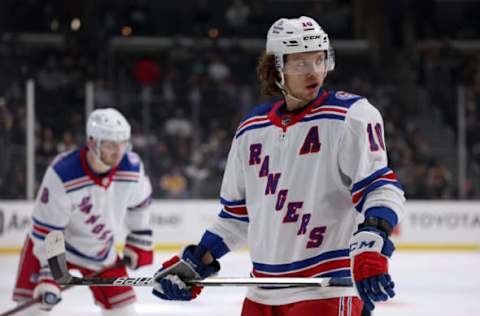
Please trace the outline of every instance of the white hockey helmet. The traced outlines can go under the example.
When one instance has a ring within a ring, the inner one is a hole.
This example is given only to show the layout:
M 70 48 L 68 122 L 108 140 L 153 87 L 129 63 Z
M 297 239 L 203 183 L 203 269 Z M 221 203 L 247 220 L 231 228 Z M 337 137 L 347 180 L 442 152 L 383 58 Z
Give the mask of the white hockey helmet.
M 275 65 L 281 76 L 283 85 L 283 78 L 284 56 L 289 54 L 319 51 L 326 51 L 326 70 L 329 71 L 333 70 L 335 65 L 334 52 L 327 34 L 314 19 L 302 15 L 301 17 L 292 19 L 282 18 L 273 23 L 267 34 L 266 49 L 267 54 L 273 54 L 275 58 Z
M 117 110 L 113 108 L 104 108 L 95 110 L 90 114 L 87 123 L 86 131 L 87 137 L 92 138 L 98 141 L 106 140 L 115 141 L 122 141 L 129 140 L 131 135 L 131 126 L 123 115 Z
M 92 152 L 96 160 L 103 165 L 107 167 L 108 165 L 102 160 L 100 152 L 102 141 L 106 140 L 118 142 L 127 141 L 126 147 L 123 149 L 127 151 L 131 148 L 130 140 L 131 132 L 131 126 L 123 115 L 117 110 L 113 108 L 104 108 L 95 110 L 90 114 L 87 123 L 86 132 L 88 139 L 92 138 L 95 142 L 95 151 Z

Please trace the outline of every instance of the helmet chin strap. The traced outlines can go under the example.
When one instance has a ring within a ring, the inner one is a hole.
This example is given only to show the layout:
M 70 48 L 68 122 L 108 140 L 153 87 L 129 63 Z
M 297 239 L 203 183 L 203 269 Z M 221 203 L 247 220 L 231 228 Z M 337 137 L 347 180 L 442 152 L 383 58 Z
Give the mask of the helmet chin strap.
M 281 91 L 282 94 L 285 98 L 289 98 L 295 101 L 300 102 L 304 102 L 304 100 L 299 99 L 289 92 L 287 88 L 279 82 L 277 81 L 275 81 L 275 82 L 277 86 Z
M 289 98 L 295 101 L 300 102 L 305 102 L 305 100 L 302 100 L 289 93 L 288 94 L 284 94 L 285 97 L 288 98 Z
M 275 81 L 275 83 L 280 90 L 282 94 L 285 98 L 289 98 L 295 101 L 300 102 L 304 102 L 304 100 L 298 98 L 288 91 L 287 87 L 285 85 L 285 80 L 284 76 L 283 71 L 279 70 L 278 72 L 279 72 L 281 78 L 281 82 L 277 81 Z

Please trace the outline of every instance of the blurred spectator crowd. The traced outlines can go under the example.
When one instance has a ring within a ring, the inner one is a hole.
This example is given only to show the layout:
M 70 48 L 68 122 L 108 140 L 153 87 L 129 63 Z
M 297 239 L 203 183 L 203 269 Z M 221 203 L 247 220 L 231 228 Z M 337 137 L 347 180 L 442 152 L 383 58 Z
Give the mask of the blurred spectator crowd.
M 480 74 L 480 60 L 475 53 L 465 53 L 449 44 L 452 37 L 466 39 L 480 36 L 478 25 L 469 20 L 470 14 L 465 8 L 455 10 L 433 1 L 372 1 L 376 14 L 386 13 L 384 29 L 378 28 L 378 21 L 358 27 L 370 5 L 360 7 L 359 1 L 303 1 L 294 7 L 290 1 L 218 1 L 214 11 L 210 1 L 193 1 L 190 7 L 173 2 L 155 1 L 100 1 L 96 4 L 61 5 L 61 1 L 22 1 L 28 6 L 12 10 L 13 2 L 7 1 L 1 5 L 14 13 L 15 21 L 5 26 L 0 45 L 0 199 L 25 198 L 26 110 L 25 81 L 31 77 L 35 82 L 36 120 L 35 124 L 36 186 L 55 154 L 84 145 L 86 82 L 94 83 L 94 101 L 96 107 L 116 106 L 131 121 L 133 149 L 142 156 L 153 185 L 155 198 L 217 198 L 231 140 L 240 120 L 254 105 L 269 100 L 260 96 L 254 68 L 260 51 L 255 45 L 243 45 L 235 41 L 228 45 L 219 45 L 218 37 L 263 39 L 268 26 L 277 16 L 306 14 L 316 17 L 333 39 L 367 38 L 369 45 L 367 50 L 337 49 L 337 69 L 327 76 L 326 88 L 347 91 L 367 97 L 383 114 L 390 165 L 397 173 L 410 199 L 450 199 L 459 197 L 457 166 L 458 102 L 457 85 L 466 86 L 466 122 L 469 175 L 463 184 L 467 199 L 480 197 Z M 66 21 L 76 16 L 76 10 L 95 12 L 98 18 L 87 18 L 105 33 L 90 35 L 98 41 L 82 46 L 92 27 L 86 26 L 79 42 L 67 43 L 66 47 L 24 47 L 13 40 L 15 32 L 69 32 Z M 105 41 L 98 42 L 100 37 L 122 35 L 123 26 L 130 26 L 134 35 L 209 37 L 212 43 L 204 48 L 174 40 L 163 49 L 115 51 L 105 49 Z M 436 21 L 446 13 L 454 24 L 458 15 L 464 14 L 464 26 L 440 37 L 444 28 Z M 285 9 L 293 7 L 296 12 L 285 14 Z M 399 14 L 407 8 L 413 15 Z M 155 13 L 162 13 L 162 19 L 156 18 Z

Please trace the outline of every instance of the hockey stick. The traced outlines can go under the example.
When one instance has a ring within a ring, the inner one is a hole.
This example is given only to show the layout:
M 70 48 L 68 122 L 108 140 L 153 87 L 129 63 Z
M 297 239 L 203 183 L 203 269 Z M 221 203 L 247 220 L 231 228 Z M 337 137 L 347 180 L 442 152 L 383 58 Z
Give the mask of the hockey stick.
M 69 272 L 66 264 L 65 251 L 65 246 L 63 234 L 59 231 L 53 231 L 47 235 L 45 241 L 49 266 L 53 276 L 58 283 L 72 285 L 97 286 L 154 286 L 154 281 L 152 277 L 143 277 L 131 278 L 127 277 L 113 278 L 81 278 L 72 276 Z M 353 286 L 352 282 L 350 278 L 208 278 L 204 279 L 194 279 L 186 280 L 185 283 L 192 286 L 250 286 L 273 287 L 309 287 L 313 286 L 320 287 L 329 287 L 334 286 L 349 287 Z M 184 272 L 192 269 L 185 268 L 180 264 L 178 270 Z
M 22 304 L 15 307 L 1 314 L 0 315 L 1 316 L 9 316 L 28 308 L 36 304 L 41 302 L 41 298 L 36 298 L 38 299 L 31 299 L 27 301 Z M 123 260 L 118 261 L 114 264 L 104 268 L 104 269 L 95 272 L 87 276 L 87 278 L 94 278 L 100 275 L 104 272 L 110 269 L 118 268 L 123 266 L 127 263 L 125 259 L 121 259 Z M 73 288 L 74 284 L 66 284 L 61 288 L 61 292 L 63 292 L 71 288 Z

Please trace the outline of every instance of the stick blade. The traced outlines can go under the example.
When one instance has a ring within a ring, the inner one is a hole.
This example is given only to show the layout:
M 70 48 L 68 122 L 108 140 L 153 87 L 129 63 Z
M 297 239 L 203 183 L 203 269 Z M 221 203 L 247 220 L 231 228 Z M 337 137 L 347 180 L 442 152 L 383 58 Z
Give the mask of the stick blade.
M 63 234 L 61 231 L 52 231 L 46 236 L 45 241 L 48 264 L 51 271 L 52 275 L 57 282 L 61 284 L 68 284 L 73 278 L 69 272 L 67 266 L 66 262 L 65 249 L 65 242 Z

